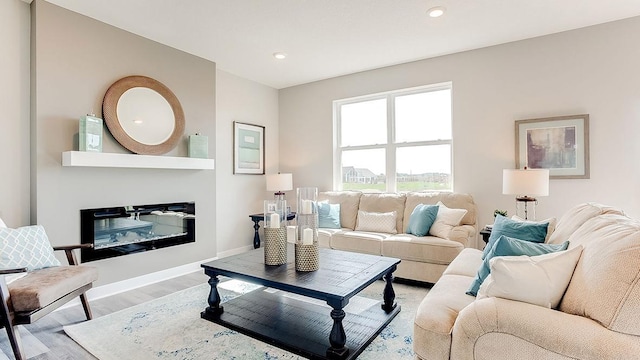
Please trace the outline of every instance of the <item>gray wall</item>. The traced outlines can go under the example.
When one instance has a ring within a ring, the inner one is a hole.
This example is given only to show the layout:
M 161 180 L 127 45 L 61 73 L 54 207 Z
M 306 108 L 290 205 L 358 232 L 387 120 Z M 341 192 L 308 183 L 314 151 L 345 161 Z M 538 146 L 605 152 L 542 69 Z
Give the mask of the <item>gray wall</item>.
M 640 87 L 640 73 L 637 68 L 640 63 L 640 49 L 633 37 L 640 32 L 640 17 L 558 34 L 364 72 L 280 90 L 280 136 L 281 170 L 294 172 L 295 186 L 317 186 L 323 189 L 332 189 L 332 100 L 447 81 L 453 81 L 454 191 L 472 194 L 479 207 L 479 225 L 493 222 L 493 209 L 507 209 L 512 215 L 515 211 L 514 196 L 501 195 L 502 169 L 515 167 L 514 120 L 590 113 L 590 132 L 591 178 L 587 180 L 551 180 L 549 197 L 539 197 L 538 218 L 562 215 L 567 209 L 579 203 L 593 201 L 621 207 L 631 216 L 640 217 L 640 168 L 636 165 L 640 147 L 637 137 L 640 132 Z
M 117 80 L 127 75 L 145 75 L 160 81 L 173 91 L 183 106 L 186 120 L 185 134 L 199 133 L 210 136 L 209 157 L 215 158 L 216 125 L 215 120 L 215 102 L 216 64 L 132 34 L 40 0 L 36 0 L 32 5 L 33 40 L 31 52 L 35 83 L 32 87 L 34 107 L 31 115 L 34 131 L 31 138 L 34 170 L 31 174 L 34 222 L 44 225 L 51 241 L 55 245 L 79 243 L 79 209 L 88 208 L 183 201 L 196 201 L 196 243 L 93 262 L 100 270 L 99 285 L 129 278 L 216 256 L 216 184 L 215 171 L 102 168 L 70 168 L 61 166 L 61 152 L 74 150 L 74 136 L 77 132 L 79 117 L 91 111 L 100 116 L 102 99 L 108 87 Z M 105 127 L 103 152 L 128 153 L 110 135 Z M 187 156 L 186 139 L 167 155 L 174 156 Z
M 15 227 L 29 224 L 30 218 L 29 175 L 29 137 L 30 95 L 29 89 L 30 69 L 29 63 L 30 9 L 29 5 L 19 0 L 2 0 L 0 4 L 0 44 L 2 44 L 2 54 L 0 58 L 0 174 L 0 217 L 8 226 Z
M 218 156 L 216 160 L 216 191 L 218 224 L 216 231 L 218 256 L 230 255 L 240 251 L 253 249 L 252 243 L 254 231 L 253 224 L 248 215 L 263 212 L 263 199 L 273 199 L 273 193 L 266 192 L 266 181 L 264 175 L 249 175 L 233 174 L 233 121 L 242 122 L 265 126 L 265 173 L 277 173 L 279 143 L 278 118 L 278 90 L 235 76 L 226 72 L 218 70 L 216 87 L 217 97 L 217 131 L 216 152 Z M 295 197 L 287 194 L 290 200 Z

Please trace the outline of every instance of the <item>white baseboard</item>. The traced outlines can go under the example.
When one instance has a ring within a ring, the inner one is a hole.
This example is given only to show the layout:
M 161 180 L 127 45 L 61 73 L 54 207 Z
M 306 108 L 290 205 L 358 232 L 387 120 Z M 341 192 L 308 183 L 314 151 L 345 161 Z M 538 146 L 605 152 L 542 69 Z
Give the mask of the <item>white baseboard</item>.
M 218 259 L 220 257 L 214 257 L 168 269 L 140 276 L 93 288 L 87 291 L 86 295 L 90 301 L 99 299 L 135 289 L 140 287 L 150 285 L 162 281 L 199 271 L 202 271 L 201 264 L 207 262 Z M 59 308 L 58 310 L 81 304 L 79 298 L 75 298 Z
M 253 245 L 249 245 L 242 247 L 233 249 L 222 252 L 218 252 L 218 258 L 222 258 L 235 255 L 246 252 L 252 250 L 253 250 Z
M 162 281 L 199 271 L 202 271 L 201 264 L 210 261 L 246 252 L 253 249 L 252 245 L 242 247 L 233 249 L 218 253 L 218 256 L 211 258 L 148 274 L 93 288 L 87 291 L 87 297 L 90 301 L 99 299 L 114 295 L 141 287 L 153 284 Z M 70 301 L 58 309 L 59 310 L 71 307 L 71 306 L 80 305 L 80 300 L 77 298 Z

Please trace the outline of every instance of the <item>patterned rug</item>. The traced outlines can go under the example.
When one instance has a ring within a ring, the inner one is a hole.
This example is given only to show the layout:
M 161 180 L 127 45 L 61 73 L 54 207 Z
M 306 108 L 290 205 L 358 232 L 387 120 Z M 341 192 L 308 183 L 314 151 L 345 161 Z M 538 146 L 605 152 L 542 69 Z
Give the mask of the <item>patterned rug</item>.
M 288 359 L 305 359 L 299 356 L 200 318 L 200 313 L 207 305 L 209 285 L 204 284 L 89 321 L 64 327 L 65 332 L 79 344 L 100 360 L 145 359 L 258 359 L 265 360 Z M 426 287 L 394 283 L 396 301 L 402 308 L 397 316 L 363 352 L 357 359 L 413 359 L 412 342 L 413 320 L 417 307 L 428 291 Z M 384 282 L 377 281 L 351 300 L 344 312 L 357 312 L 360 308 L 370 306 L 372 302 L 381 300 Z M 219 284 L 222 301 L 226 301 L 249 291 L 275 291 L 235 280 L 226 279 Z M 327 305 L 327 315 L 331 311 Z

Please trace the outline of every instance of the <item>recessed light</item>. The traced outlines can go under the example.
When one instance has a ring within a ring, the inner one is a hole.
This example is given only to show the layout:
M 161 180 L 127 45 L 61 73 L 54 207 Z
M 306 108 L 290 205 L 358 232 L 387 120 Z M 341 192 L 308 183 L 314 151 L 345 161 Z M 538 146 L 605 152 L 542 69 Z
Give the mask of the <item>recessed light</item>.
M 443 15 L 446 9 L 445 8 L 441 6 L 437 6 L 437 7 L 430 8 L 427 12 L 429 16 L 434 18 L 439 17 Z
M 287 54 L 280 52 L 275 52 L 274 54 L 273 52 L 273 57 L 279 60 L 285 59 L 287 56 Z

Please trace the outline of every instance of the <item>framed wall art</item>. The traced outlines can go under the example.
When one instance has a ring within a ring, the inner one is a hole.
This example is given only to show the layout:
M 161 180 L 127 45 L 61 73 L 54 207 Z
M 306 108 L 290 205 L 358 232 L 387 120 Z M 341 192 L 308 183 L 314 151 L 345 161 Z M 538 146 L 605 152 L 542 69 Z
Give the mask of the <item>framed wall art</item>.
M 265 127 L 261 126 L 243 123 L 234 121 L 234 174 L 256 174 L 261 175 L 265 174 Z
M 550 179 L 589 179 L 589 114 L 581 114 L 582 115 L 563 116 L 535 119 L 519 120 L 515 122 L 516 154 L 516 168 L 520 169 L 526 167 L 533 169 L 539 168 L 544 169 L 549 169 Z

